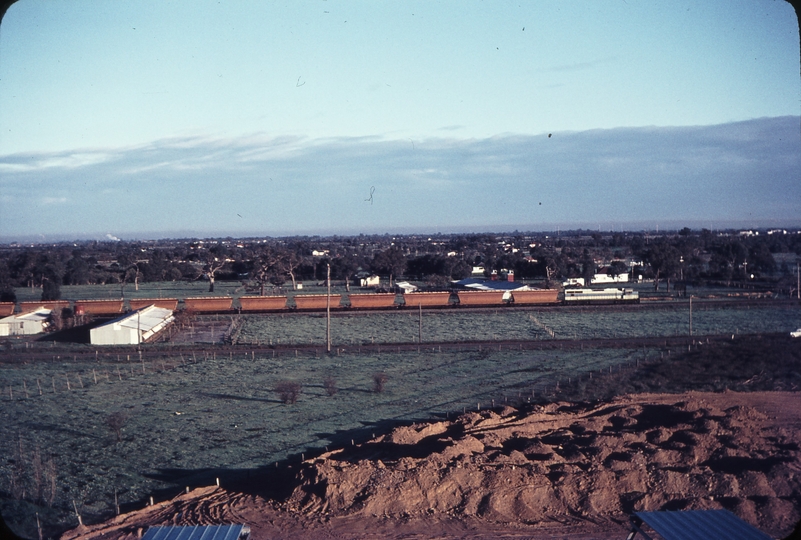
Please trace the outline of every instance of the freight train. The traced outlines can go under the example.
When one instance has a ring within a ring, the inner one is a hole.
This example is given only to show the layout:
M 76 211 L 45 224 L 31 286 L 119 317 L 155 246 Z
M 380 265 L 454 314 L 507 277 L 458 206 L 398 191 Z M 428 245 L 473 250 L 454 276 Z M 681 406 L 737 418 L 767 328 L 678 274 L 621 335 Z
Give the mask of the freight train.
M 386 293 L 356 293 L 345 296 L 338 294 L 318 294 L 262 296 L 242 296 L 237 299 L 238 307 L 233 297 L 189 297 L 182 300 L 175 298 L 139 298 L 126 301 L 122 299 L 115 300 L 37 301 L 20 302 L 18 311 L 24 313 L 43 307 L 50 309 L 72 308 L 76 315 L 116 316 L 126 312 L 126 308 L 133 310 L 152 305 L 173 310 L 181 309 L 195 313 L 239 313 L 295 310 L 302 311 L 318 311 L 328 309 L 360 310 L 424 308 L 492 307 L 511 305 L 515 306 L 630 303 L 639 303 L 639 293 L 633 289 L 609 288 L 601 290 L 568 288 L 562 293 L 556 289 L 524 289 L 508 291 L 492 291 L 470 290 L 427 292 L 408 292 L 404 294 Z M 0 317 L 12 315 L 16 311 L 14 302 L 0 303 Z

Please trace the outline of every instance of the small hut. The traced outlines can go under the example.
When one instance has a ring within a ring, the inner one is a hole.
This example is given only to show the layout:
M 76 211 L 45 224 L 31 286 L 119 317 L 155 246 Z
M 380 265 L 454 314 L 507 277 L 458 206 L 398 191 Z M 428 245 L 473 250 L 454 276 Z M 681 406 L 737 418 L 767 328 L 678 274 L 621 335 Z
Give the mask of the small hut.
M 119 317 L 90 330 L 90 343 L 94 345 L 127 345 L 143 343 L 153 339 L 156 335 L 167 327 L 174 319 L 172 310 L 152 305 L 129 313 L 123 316 Z
M 0 319 L 0 336 L 32 335 L 43 332 L 49 325 L 49 321 L 51 310 L 46 308 L 41 307 L 31 311 L 10 316 Z

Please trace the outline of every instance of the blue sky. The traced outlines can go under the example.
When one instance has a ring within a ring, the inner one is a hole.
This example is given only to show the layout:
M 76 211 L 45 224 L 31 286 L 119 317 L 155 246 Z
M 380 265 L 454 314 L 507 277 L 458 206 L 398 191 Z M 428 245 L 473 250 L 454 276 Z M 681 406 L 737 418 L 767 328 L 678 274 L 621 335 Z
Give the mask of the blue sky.
M 0 27 L 0 236 L 128 236 L 446 231 L 583 226 L 621 229 L 684 222 L 696 225 L 799 223 L 801 208 L 798 180 L 801 176 L 801 88 L 798 25 L 793 9 L 785 1 L 608 2 L 389 2 L 320 0 L 307 2 L 137 2 L 20 0 L 9 9 Z

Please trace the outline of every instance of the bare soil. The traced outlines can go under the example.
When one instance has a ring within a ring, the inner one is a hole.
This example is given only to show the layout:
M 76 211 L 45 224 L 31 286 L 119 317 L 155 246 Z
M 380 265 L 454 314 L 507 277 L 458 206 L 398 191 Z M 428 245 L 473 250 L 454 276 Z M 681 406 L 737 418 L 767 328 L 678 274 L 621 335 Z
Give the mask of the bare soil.
M 467 413 L 454 420 L 403 426 L 365 443 L 335 450 L 306 461 L 297 470 L 258 475 L 246 489 L 208 487 L 98 525 L 67 532 L 63 539 L 135 538 L 139 530 L 153 524 L 248 523 L 255 538 L 623 538 L 627 514 L 634 510 L 727 509 L 776 538 L 788 534 L 799 519 L 801 418 L 801 399 L 791 392 L 723 393 L 631 394 L 600 403 L 552 403 L 523 410 L 513 408 Z

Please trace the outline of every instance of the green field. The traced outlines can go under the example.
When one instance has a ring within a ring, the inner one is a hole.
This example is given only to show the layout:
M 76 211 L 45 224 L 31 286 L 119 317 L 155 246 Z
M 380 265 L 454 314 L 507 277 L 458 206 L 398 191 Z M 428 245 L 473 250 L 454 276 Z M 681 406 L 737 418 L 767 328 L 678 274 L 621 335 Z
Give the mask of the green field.
M 137 292 L 133 284 L 127 284 L 124 289 L 124 298 L 181 298 L 200 296 L 227 296 L 241 294 L 244 290 L 240 282 L 221 281 L 215 282 L 215 293 L 208 293 L 208 282 L 202 281 L 175 281 L 167 282 L 141 283 Z M 64 285 L 60 287 L 62 299 L 70 300 L 120 299 L 123 295 L 119 284 L 110 284 L 106 285 Z M 36 301 L 41 299 L 42 291 L 38 288 L 14 288 L 18 302 L 27 301 Z
M 689 309 L 670 309 L 642 306 L 632 310 L 574 309 L 515 310 L 503 309 L 467 313 L 454 310 L 424 311 L 422 317 L 422 343 L 486 340 L 526 340 L 624 338 L 687 335 L 689 328 Z M 741 334 L 771 332 L 789 332 L 801 326 L 801 311 L 796 307 L 779 306 L 739 307 L 720 307 L 696 304 L 693 314 L 693 335 Z M 385 313 L 355 314 L 338 314 L 332 317 L 331 328 L 332 343 L 336 345 L 355 345 L 375 343 L 415 343 L 418 339 L 420 319 L 416 311 Z M 323 314 L 245 316 L 237 344 L 325 344 L 326 322 Z
M 216 281 L 214 293 L 208 293 L 209 285 L 207 281 L 198 280 L 196 281 L 180 281 L 150 282 L 140 283 L 138 292 L 132 283 L 126 284 L 124 291 L 125 299 L 146 298 L 177 298 L 213 296 L 231 296 L 237 298 L 247 292 L 240 281 Z M 61 298 L 68 300 L 119 299 L 124 295 L 119 283 L 106 285 L 61 285 Z M 269 287 L 265 290 L 265 294 L 287 294 L 291 296 L 295 294 L 324 294 L 327 289 L 322 286 L 305 284 L 303 289 L 292 292 L 290 283 L 280 292 L 275 292 Z M 38 288 L 14 288 L 18 302 L 27 301 L 36 301 L 41 299 L 42 291 Z M 344 286 L 334 286 L 331 294 L 345 294 L 346 290 Z M 364 292 L 357 289 L 351 289 L 355 292 Z

